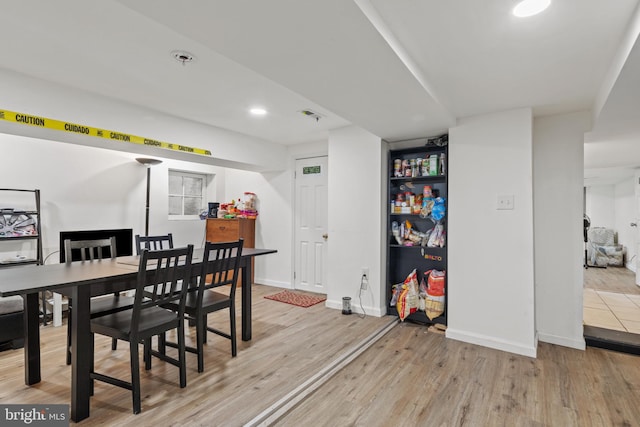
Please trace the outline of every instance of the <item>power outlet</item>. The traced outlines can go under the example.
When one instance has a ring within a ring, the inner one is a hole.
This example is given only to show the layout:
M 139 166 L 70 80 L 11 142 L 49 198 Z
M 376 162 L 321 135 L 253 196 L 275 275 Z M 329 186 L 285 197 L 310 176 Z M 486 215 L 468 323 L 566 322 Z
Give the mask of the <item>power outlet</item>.
M 368 287 L 369 273 L 369 269 L 368 267 L 364 267 L 362 268 L 361 277 L 361 289 L 365 291 Z

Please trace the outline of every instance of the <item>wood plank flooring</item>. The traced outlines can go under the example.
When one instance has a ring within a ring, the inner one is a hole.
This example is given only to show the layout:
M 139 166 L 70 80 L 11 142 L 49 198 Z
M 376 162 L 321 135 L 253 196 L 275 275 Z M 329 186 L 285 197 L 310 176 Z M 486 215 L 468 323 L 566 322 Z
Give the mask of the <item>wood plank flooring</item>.
M 151 371 L 142 371 L 142 414 L 133 415 L 130 391 L 96 381 L 94 395 L 91 399 L 91 416 L 80 425 L 155 426 L 240 426 L 295 388 L 298 382 L 310 377 L 322 366 L 362 337 L 369 335 L 388 322 L 389 318 L 346 316 L 339 310 L 326 309 L 323 304 L 302 308 L 263 298 L 282 289 L 256 285 L 253 289 L 253 340 L 249 342 L 238 341 L 238 357 L 231 358 L 230 341 L 209 333 L 205 362 L 205 372 L 198 374 L 195 354 L 188 354 L 187 388 L 179 389 L 177 368 L 154 358 Z M 42 382 L 32 387 L 24 386 L 24 358 L 22 349 L 0 352 L 0 403 L 27 403 L 68 404 L 70 400 L 70 367 L 65 365 L 65 352 L 66 326 L 55 328 L 48 326 L 41 328 Z M 120 342 L 116 351 L 110 350 L 110 339 L 96 336 L 96 370 L 125 379 L 130 378 L 128 343 Z M 228 331 L 228 312 L 223 311 L 209 316 L 209 325 Z M 188 336 L 195 342 L 195 331 L 191 327 Z
M 581 351 L 540 343 L 537 360 L 447 339 L 438 332 L 427 332 L 426 327 L 405 323 L 396 327 L 278 421 L 278 426 L 389 426 L 461 426 L 521 425 L 526 426 L 640 425 L 640 361 L 639 357 L 593 348 Z M 229 342 L 210 333 L 203 374 L 197 374 L 195 355 L 188 354 L 188 386 L 179 389 L 177 368 L 155 359 L 152 370 L 142 373 L 142 414 L 132 415 L 130 392 L 97 381 L 91 403 L 91 417 L 79 425 L 156 426 L 241 426 L 295 388 L 344 351 L 388 323 L 390 318 L 345 316 L 320 304 L 305 309 L 262 298 L 280 289 L 257 285 L 254 289 L 253 341 L 247 343 L 239 341 L 238 357 L 231 359 Z M 21 350 L 11 350 L 0 353 L 0 403 L 67 404 L 70 398 L 70 368 L 64 364 L 65 327 L 55 328 L 48 326 L 41 329 L 43 382 L 30 388 L 24 385 L 23 354 Z M 107 373 L 125 378 L 129 375 L 127 346 L 123 343 L 112 353 L 109 340 L 100 338 L 96 344 L 96 366 Z M 225 327 L 227 313 L 218 313 L 210 318 L 210 324 Z
M 538 348 L 538 358 L 534 359 L 446 339 L 440 334 L 428 332 L 422 327 L 405 323 L 396 327 L 372 348 L 368 350 L 278 422 L 277 426 L 389 426 L 615 426 L 640 426 L 640 357 L 591 348 L 582 351 L 541 343 Z
M 593 289 L 603 291 L 635 295 L 640 295 L 640 286 L 635 285 L 635 273 L 628 269 L 623 267 L 609 267 L 605 268 L 590 268 L 584 269 L 584 287 L 588 289 Z

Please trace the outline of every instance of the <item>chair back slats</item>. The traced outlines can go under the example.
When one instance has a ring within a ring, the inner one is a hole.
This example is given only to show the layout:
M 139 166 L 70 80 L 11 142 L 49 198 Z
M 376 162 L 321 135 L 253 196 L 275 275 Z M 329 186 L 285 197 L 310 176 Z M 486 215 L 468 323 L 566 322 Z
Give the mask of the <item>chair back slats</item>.
M 191 265 L 193 253 L 193 244 L 183 248 L 167 249 L 151 251 L 142 248 L 137 281 L 136 293 L 131 322 L 131 334 L 138 330 L 138 324 L 142 311 L 168 303 L 178 301 L 180 316 L 183 316 L 185 297 L 191 275 Z
M 167 235 L 145 236 L 135 235 L 136 249 L 136 254 L 140 255 L 142 249 L 154 250 L 158 250 L 169 249 L 173 248 L 173 240 L 172 233 L 168 233 Z
M 103 259 L 106 255 L 104 248 L 109 248 L 109 256 L 113 258 L 117 257 L 116 246 L 116 240 L 115 236 L 105 239 L 83 240 L 73 240 L 67 239 L 64 241 L 65 257 L 66 262 L 71 262 L 73 259 L 73 250 L 79 250 L 81 261 Z
M 229 242 L 206 242 L 204 250 L 202 266 L 199 277 L 198 296 L 198 300 L 202 301 L 205 290 L 230 285 L 230 295 L 232 299 L 235 295 L 235 290 L 237 283 L 243 244 L 243 238 L 237 241 Z

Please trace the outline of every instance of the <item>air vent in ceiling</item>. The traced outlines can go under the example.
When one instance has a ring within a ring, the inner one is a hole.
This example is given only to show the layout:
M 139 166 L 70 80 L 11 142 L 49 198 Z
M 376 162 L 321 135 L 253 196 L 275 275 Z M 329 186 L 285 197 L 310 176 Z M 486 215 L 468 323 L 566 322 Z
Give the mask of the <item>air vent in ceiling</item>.
M 314 112 L 315 111 L 308 109 L 304 109 L 306 110 L 301 110 L 300 113 L 307 117 L 308 117 L 312 118 L 316 120 L 316 122 L 320 120 L 319 119 L 323 117 L 323 116 L 318 113 Z

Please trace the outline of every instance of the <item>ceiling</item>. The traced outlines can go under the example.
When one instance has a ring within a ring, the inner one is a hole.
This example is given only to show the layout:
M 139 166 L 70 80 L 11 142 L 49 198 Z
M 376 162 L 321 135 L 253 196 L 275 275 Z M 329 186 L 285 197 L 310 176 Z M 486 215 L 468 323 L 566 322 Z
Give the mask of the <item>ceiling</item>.
M 0 15 L 0 68 L 89 91 L 172 115 L 283 144 L 293 144 L 326 140 L 329 131 L 352 123 L 390 141 L 439 134 L 455 124 L 458 118 L 521 107 L 533 107 L 535 116 L 592 109 L 598 114 L 593 131 L 586 136 L 585 167 L 604 176 L 615 170 L 633 171 L 640 163 L 639 125 L 640 105 L 640 47 L 635 46 L 638 30 L 634 24 L 639 0 L 555 0 L 543 14 L 523 19 L 510 14 L 516 0 L 321 0 L 226 0 L 104 0 L 96 3 L 79 0 L 26 0 L 3 2 Z M 173 50 L 185 50 L 195 55 L 195 61 L 183 65 L 171 56 Z M 253 106 L 263 106 L 269 113 L 261 117 L 250 116 L 248 109 Z M 309 109 L 320 115 L 319 121 L 300 113 Z

